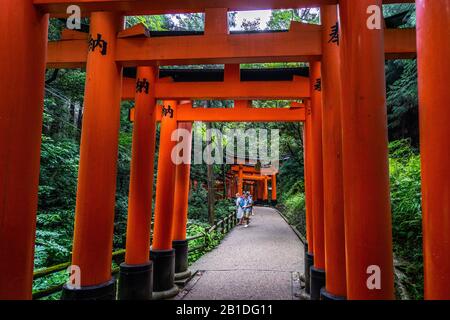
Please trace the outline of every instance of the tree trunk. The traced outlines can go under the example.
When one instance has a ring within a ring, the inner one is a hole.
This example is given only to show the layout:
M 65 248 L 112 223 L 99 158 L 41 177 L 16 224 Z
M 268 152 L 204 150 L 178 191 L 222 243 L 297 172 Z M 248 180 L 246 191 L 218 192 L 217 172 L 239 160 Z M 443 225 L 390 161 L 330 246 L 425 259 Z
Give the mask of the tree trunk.
M 222 172 L 223 190 L 223 199 L 227 199 L 228 193 L 227 179 L 226 172 L 226 164 L 222 164 Z
M 207 178 L 208 200 L 208 221 L 212 226 L 215 222 L 215 214 L 214 210 L 215 200 L 215 184 L 214 169 L 213 165 L 211 165 L 207 164 Z M 212 139 L 211 134 L 212 124 L 209 121 L 206 125 L 207 129 L 207 140 L 210 144 Z M 209 164 L 212 161 L 208 161 Z M 207 105 L 209 106 L 209 101 Z
M 77 135 L 77 140 L 80 141 L 81 139 L 82 122 L 83 114 L 83 108 L 84 108 L 83 104 L 79 104 L 78 114 L 77 121 L 77 126 L 78 130 Z

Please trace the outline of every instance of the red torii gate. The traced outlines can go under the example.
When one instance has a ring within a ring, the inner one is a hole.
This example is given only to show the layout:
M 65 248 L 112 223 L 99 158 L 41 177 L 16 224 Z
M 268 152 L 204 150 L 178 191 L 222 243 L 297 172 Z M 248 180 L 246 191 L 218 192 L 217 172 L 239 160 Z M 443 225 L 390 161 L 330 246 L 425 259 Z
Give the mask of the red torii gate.
M 229 198 L 233 198 L 237 192 L 242 195 L 245 189 L 245 184 L 251 184 L 251 190 L 246 190 L 251 192 L 255 201 L 261 200 L 263 203 L 268 204 L 268 182 L 270 179 L 272 188 L 271 193 L 271 204 L 277 204 L 277 188 L 276 179 L 279 171 L 272 167 L 265 167 L 263 171 L 255 165 L 247 164 L 245 165 L 233 165 L 230 169 L 227 175 L 228 179 L 227 180 L 230 187 L 228 195 Z
M 417 0 L 417 45 L 412 31 L 369 30 L 366 26 L 368 5 L 382 5 L 382 0 L 266 0 L 257 2 L 249 0 L 182 1 L 104 0 L 4 0 L 0 14 L 0 99 L 0 248 L 0 299 L 26 299 L 31 297 L 31 292 L 39 168 L 44 72 L 46 65 L 71 67 L 86 64 L 87 74 L 73 254 L 73 263 L 83 269 L 82 290 L 65 290 L 66 298 L 112 298 L 114 285 L 110 273 L 117 147 L 122 66 L 141 66 L 137 74 L 156 84 L 156 64 L 277 62 L 282 61 L 311 61 L 311 86 L 306 115 L 306 164 L 308 252 L 314 260 L 311 294 L 316 299 L 326 270 L 327 276 L 324 298 L 346 297 L 350 299 L 393 299 L 392 253 L 385 97 L 384 58 L 411 57 L 417 49 L 419 76 L 424 229 L 425 295 L 429 300 L 450 298 L 449 216 L 450 170 L 449 113 L 450 96 L 446 87 L 448 78 L 450 46 L 446 36 L 450 31 L 450 0 Z M 148 96 L 145 91 L 136 93 L 136 110 L 127 248 L 127 268 L 148 271 L 151 267 L 148 257 L 148 203 L 139 195 L 149 190 L 150 173 L 141 167 L 143 163 L 151 163 L 152 152 L 147 152 L 154 141 L 156 98 L 155 86 L 151 86 Z M 162 117 L 161 148 L 158 171 L 165 179 L 158 179 L 156 200 L 153 256 L 156 275 L 173 260 L 172 238 L 172 221 L 182 215 L 171 214 L 176 204 L 163 205 L 165 191 L 174 190 L 175 168 L 170 159 L 170 134 L 177 126 L 177 102 L 164 93 L 166 110 L 171 105 L 174 116 Z M 297 30 L 277 35 L 228 35 L 226 25 L 226 11 L 274 8 L 298 8 L 310 5 L 322 5 L 322 28 L 299 26 Z M 206 12 L 206 33 L 197 39 L 191 37 L 172 39 L 116 38 L 123 27 L 121 15 L 190 12 Z M 65 16 L 67 5 L 78 4 L 91 18 L 90 35 L 101 34 L 108 42 L 108 53 L 103 55 L 99 50 L 89 50 L 85 40 L 66 40 L 47 46 L 48 12 L 54 16 Z M 339 47 L 328 42 L 330 29 L 338 19 L 341 31 Z M 381 288 L 367 287 L 368 271 L 381 270 Z M 188 94 L 193 98 L 200 96 L 215 98 L 211 92 Z M 255 95 L 237 94 L 236 99 L 251 100 Z M 158 282 L 172 284 L 173 273 Z M 388 0 L 383 3 L 396 3 L 413 1 Z M 335 11 L 339 3 L 339 17 Z

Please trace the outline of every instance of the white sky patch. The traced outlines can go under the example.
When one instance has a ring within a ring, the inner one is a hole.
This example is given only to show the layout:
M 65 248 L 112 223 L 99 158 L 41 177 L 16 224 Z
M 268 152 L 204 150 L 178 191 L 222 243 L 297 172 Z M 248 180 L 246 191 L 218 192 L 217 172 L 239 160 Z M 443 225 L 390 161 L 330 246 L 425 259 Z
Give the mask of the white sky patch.
M 260 26 L 261 30 L 266 28 L 271 16 L 271 10 L 259 10 L 257 11 L 241 11 L 237 13 L 236 18 L 236 27 L 231 29 L 234 30 L 242 30 L 241 26 L 244 21 L 244 20 L 249 21 L 254 21 L 258 18 L 260 18 Z

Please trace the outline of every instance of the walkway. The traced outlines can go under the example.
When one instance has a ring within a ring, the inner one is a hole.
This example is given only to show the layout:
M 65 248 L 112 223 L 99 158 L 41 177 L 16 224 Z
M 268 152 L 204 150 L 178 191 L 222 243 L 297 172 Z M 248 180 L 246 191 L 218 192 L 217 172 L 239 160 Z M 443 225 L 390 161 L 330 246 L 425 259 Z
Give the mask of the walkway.
M 178 297 L 178 299 L 193 300 L 285 300 L 298 299 L 299 286 L 299 275 L 303 269 L 303 245 L 283 218 L 273 209 L 269 208 L 257 207 L 252 222 L 248 228 L 238 226 L 228 234 L 218 248 L 207 254 L 190 267 L 192 271 L 199 270 L 198 274 L 192 279 Z

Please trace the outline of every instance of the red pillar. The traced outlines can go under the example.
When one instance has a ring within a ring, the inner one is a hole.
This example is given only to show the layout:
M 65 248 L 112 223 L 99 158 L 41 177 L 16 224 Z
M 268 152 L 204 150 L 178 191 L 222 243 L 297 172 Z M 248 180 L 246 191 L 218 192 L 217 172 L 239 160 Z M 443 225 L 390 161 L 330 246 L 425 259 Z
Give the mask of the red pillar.
M 311 90 L 311 105 L 312 147 L 311 164 L 312 194 L 312 205 L 314 244 L 313 250 L 314 252 L 314 265 L 311 269 L 311 300 L 320 300 L 320 290 L 325 284 L 325 259 L 324 236 L 324 223 L 323 200 L 323 169 L 322 146 L 322 111 L 321 62 L 310 62 L 310 68 Z
M 128 208 L 128 214 L 126 248 L 125 263 L 121 265 L 119 292 L 119 299 L 124 300 L 147 300 L 152 298 L 152 264 L 149 259 L 150 247 L 150 237 L 153 189 L 154 166 L 156 130 L 156 103 L 154 87 L 157 77 L 157 69 L 153 67 L 138 67 L 137 74 L 135 105 L 135 116 L 133 132 L 132 157 L 130 175 L 130 186 Z
M 97 12 L 91 14 L 90 33 L 93 38 L 98 40 L 96 35 L 101 35 L 101 40 L 107 42 L 107 46 L 99 47 L 94 47 L 89 51 L 87 61 L 87 71 L 82 134 L 80 150 L 80 164 L 79 169 L 72 264 L 80 267 L 81 273 L 81 285 L 83 290 L 64 290 L 63 299 L 83 299 L 93 291 L 102 296 L 104 294 L 91 286 L 108 287 L 108 299 L 114 299 L 115 295 L 111 270 L 115 205 L 118 141 L 120 122 L 121 84 L 122 68 L 117 65 L 115 60 L 116 40 L 117 32 L 123 27 L 123 19 L 114 13 Z
M 234 198 L 236 191 L 235 193 L 234 175 L 231 176 L 233 177 L 230 177 L 228 181 L 229 183 L 230 194 L 230 198 Z
M 258 183 L 259 189 L 259 198 L 262 202 L 264 199 L 264 185 L 263 181 L 259 181 Z
M 175 253 L 172 247 L 173 212 L 174 206 L 175 176 L 176 167 L 172 157 L 172 152 L 176 145 L 177 114 L 177 101 L 165 101 L 163 105 L 160 135 L 160 142 L 157 174 L 156 194 L 154 218 L 154 235 L 151 256 L 154 266 L 154 298 L 165 297 L 176 295 L 178 291 L 174 283 L 175 259 Z
M 346 295 L 345 239 L 342 169 L 342 152 L 341 99 L 340 56 L 339 43 L 331 35 L 337 26 L 337 5 L 331 5 L 321 6 L 321 17 L 323 29 L 322 42 L 323 51 L 322 58 L 322 75 L 323 103 L 322 126 L 323 168 L 324 220 L 324 228 L 325 250 L 326 288 L 323 292 L 323 299 L 343 299 Z
M 312 112 L 310 99 L 306 103 L 306 120 L 304 124 L 303 136 L 304 148 L 304 173 L 305 195 L 305 202 L 306 238 L 307 242 L 304 247 L 304 257 L 305 267 L 304 271 L 305 283 L 305 292 L 310 295 L 310 286 L 311 282 L 310 277 L 310 272 L 311 268 L 314 264 L 314 244 L 313 223 L 312 200 L 313 202 L 312 191 L 312 153 L 313 148 L 312 133 Z
M 144 264 L 149 261 L 150 243 L 150 231 L 153 193 L 153 183 L 155 150 L 156 128 L 156 104 L 154 86 L 157 76 L 157 70 L 153 67 L 138 67 L 137 74 L 138 81 L 135 102 L 135 118 L 133 132 L 133 137 L 132 156 L 130 178 L 130 184 L 126 248 L 126 255 L 125 260 L 127 264 L 132 265 Z M 148 82 L 148 90 L 140 86 Z
M 189 184 L 190 178 L 192 134 L 192 123 L 178 123 L 178 129 L 186 130 L 189 134 L 189 136 L 183 138 L 188 140 L 183 142 L 183 145 L 187 147 L 183 151 L 183 156 L 189 159 L 189 163 L 181 163 L 176 166 L 175 188 L 174 197 L 174 211 L 173 209 L 174 221 L 172 235 L 173 244 L 172 245 L 175 250 L 175 268 L 176 280 L 186 279 L 192 274 L 188 269 L 188 242 L 186 239 L 186 232 L 188 216 Z
M 304 174 L 305 186 L 306 218 L 306 233 L 308 245 L 308 252 L 312 257 L 314 244 L 313 239 L 313 228 L 312 199 L 312 158 L 311 160 L 313 146 L 312 141 L 312 121 L 311 117 L 312 113 L 310 100 L 306 104 L 306 120 L 304 126 L 303 136 L 304 146 Z
M 238 182 L 238 192 L 241 196 L 243 193 L 243 166 L 241 165 L 239 165 Z
M 359 299 L 394 299 L 391 214 L 389 183 L 387 124 L 387 116 L 385 90 L 384 30 L 370 30 L 367 26 L 367 8 L 371 5 L 377 5 L 381 8 L 382 0 L 362 0 L 358 1 L 340 0 L 341 47 L 342 89 L 343 166 L 347 280 L 347 298 L 352 300 Z
M 0 299 L 31 299 L 34 258 L 34 247 L 39 177 L 40 151 L 41 138 L 47 41 L 48 16 L 41 14 L 34 9 L 32 0 L 2 0 L 0 14 L 0 119 Z
M 276 174 L 273 174 L 271 177 L 271 187 L 272 185 L 271 199 L 272 203 L 276 204 L 277 200 L 277 178 Z
M 266 176 L 265 179 L 263 181 L 263 200 L 264 202 L 268 202 L 268 179 Z
M 158 162 L 158 173 L 156 189 L 154 236 L 152 250 L 172 250 L 172 233 L 173 211 L 174 204 L 173 199 L 175 188 L 175 171 L 176 167 L 172 159 L 172 151 L 176 145 L 176 141 L 172 141 L 172 135 L 177 128 L 176 111 L 177 101 L 165 101 L 164 106 L 165 110 L 172 109 L 174 112 L 173 118 L 169 113 L 162 117 L 160 139 L 160 146 Z
M 448 109 L 450 105 L 450 96 L 448 85 L 450 70 L 450 45 L 448 37 L 450 33 L 450 0 L 437 1 L 423 0 L 416 0 L 417 18 L 418 71 L 419 91 L 422 176 L 424 260 L 425 282 L 425 299 L 438 299 L 445 300 L 450 299 L 450 170 L 450 131 L 449 127 L 450 119 L 450 113 Z

